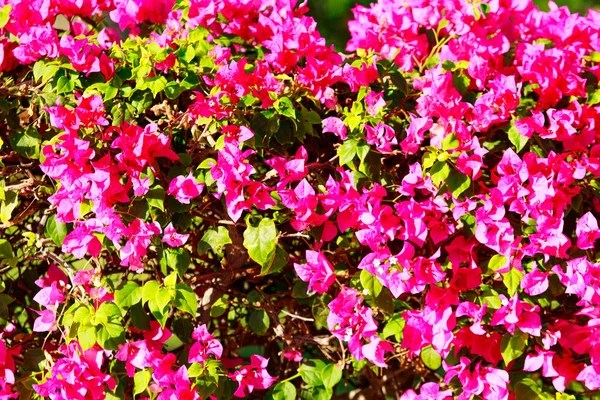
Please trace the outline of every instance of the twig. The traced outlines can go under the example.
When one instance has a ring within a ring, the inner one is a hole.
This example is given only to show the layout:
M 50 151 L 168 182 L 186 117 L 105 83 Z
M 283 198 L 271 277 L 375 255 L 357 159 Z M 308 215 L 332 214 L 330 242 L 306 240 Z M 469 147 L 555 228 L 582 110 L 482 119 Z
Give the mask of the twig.
M 294 319 L 298 319 L 304 321 L 310 322 L 314 322 L 314 319 L 312 318 L 303 317 L 289 312 L 283 309 L 282 308 L 281 312 L 286 315 Z

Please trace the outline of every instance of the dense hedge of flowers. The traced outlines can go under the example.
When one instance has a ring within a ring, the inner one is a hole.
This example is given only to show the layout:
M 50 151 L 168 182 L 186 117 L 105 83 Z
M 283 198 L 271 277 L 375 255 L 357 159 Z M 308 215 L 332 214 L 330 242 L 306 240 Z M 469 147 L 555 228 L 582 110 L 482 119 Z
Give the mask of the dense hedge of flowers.
M 355 6 L 346 55 L 336 52 L 320 35 L 304 3 L 287 0 L 0 0 L 0 398 L 101 399 L 226 399 L 246 396 L 281 400 L 347 397 L 418 399 L 585 399 L 600 394 L 600 229 L 600 12 L 581 16 L 551 5 L 550 12 L 541 12 L 528 0 L 380 0 L 369 7 Z

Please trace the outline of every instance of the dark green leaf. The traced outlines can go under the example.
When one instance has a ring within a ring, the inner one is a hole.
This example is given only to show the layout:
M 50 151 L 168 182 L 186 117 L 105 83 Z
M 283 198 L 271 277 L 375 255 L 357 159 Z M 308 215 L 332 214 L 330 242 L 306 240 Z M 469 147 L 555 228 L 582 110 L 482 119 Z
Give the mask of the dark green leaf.
M 270 320 L 265 310 L 261 309 L 255 309 L 250 313 L 249 322 L 250 327 L 253 332 L 261 336 L 266 334 L 266 333 L 269 328 L 270 324 Z
M 40 154 L 40 149 L 41 137 L 33 126 L 22 132 L 14 133 L 9 135 L 9 141 L 13 149 L 21 156 L 34 159 L 38 159 Z
M 466 190 L 471 186 L 471 179 L 466 175 L 457 170 L 452 169 L 448 177 L 446 182 L 450 191 L 455 198 L 457 198 Z
M 284 268 L 287 264 L 288 260 L 288 254 L 282 247 L 278 245 L 269 260 L 262 266 L 260 276 L 272 274 L 278 272 Z

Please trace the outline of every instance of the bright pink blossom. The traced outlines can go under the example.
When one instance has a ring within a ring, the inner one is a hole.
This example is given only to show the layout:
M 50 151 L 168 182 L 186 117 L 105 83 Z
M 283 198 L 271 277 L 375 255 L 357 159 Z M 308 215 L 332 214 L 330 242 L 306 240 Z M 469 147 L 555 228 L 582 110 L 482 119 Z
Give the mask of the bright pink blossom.
M 198 183 L 191 172 L 190 172 L 188 176 L 179 175 L 170 182 L 169 187 L 167 194 L 174 196 L 180 203 L 185 204 L 189 204 L 192 199 L 199 196 L 204 188 L 204 184 Z
M 259 355 L 251 355 L 250 360 L 250 365 L 245 365 L 231 374 L 228 375 L 230 379 L 238 383 L 238 387 L 234 393 L 235 397 L 243 397 L 257 389 L 261 390 L 269 388 L 277 379 L 268 374 L 266 369 L 269 360 Z

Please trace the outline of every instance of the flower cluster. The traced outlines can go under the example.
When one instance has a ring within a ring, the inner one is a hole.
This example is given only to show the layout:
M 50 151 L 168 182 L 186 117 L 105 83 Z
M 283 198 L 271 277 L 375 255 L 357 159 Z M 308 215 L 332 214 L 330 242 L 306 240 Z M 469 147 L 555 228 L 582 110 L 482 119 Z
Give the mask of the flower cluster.
M 541 398 L 584 397 L 600 389 L 600 152 L 600 12 L 577 15 L 552 3 L 546 13 L 527 0 L 382 0 L 354 8 L 346 54 L 339 53 L 320 35 L 305 3 L 294 0 L 0 0 L 0 280 L 0 398 L 12 398 L 29 387 L 40 397 L 82 399 L 120 396 L 124 398 L 188 399 L 263 396 L 254 391 L 269 390 L 272 398 L 332 397 L 360 376 L 387 395 L 394 389 L 402 399 L 512 399 L 526 391 Z

